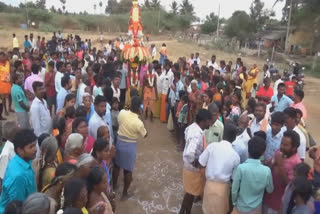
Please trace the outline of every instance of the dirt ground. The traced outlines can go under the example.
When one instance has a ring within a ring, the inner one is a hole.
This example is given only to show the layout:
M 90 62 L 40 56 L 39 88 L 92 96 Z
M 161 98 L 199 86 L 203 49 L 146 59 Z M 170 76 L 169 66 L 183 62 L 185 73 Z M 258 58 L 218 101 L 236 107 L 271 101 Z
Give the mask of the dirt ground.
M 167 130 L 166 125 L 161 123 L 157 120 L 152 123 L 146 120 L 146 126 L 149 134 L 147 138 L 139 141 L 138 150 L 138 157 L 136 167 L 133 176 L 134 179 L 130 190 L 135 194 L 132 198 L 125 202 L 117 201 L 117 205 L 116 214 L 174 214 L 178 213 L 184 192 L 182 182 L 182 153 L 176 150 L 176 143 L 172 134 Z M 320 115 L 319 111 L 320 101 L 320 80 L 309 77 L 306 80 L 306 85 L 305 89 L 306 93 L 305 102 L 308 112 L 308 116 L 307 123 L 308 129 L 318 143 L 320 141 L 320 132 L 317 126 L 320 121 Z M 207 50 L 190 43 L 182 43 L 172 40 L 167 40 L 166 42 L 169 52 L 169 56 L 174 60 L 181 56 L 189 57 L 190 52 L 199 52 L 201 57 L 201 61 L 204 62 L 210 58 L 212 54 L 216 54 L 218 61 L 224 59 L 227 61 L 232 60 L 234 63 L 238 56 L 235 54 L 230 54 L 214 50 Z M 11 45 L 11 32 L 0 30 L 0 38 L 3 42 L 0 46 L 7 47 Z M 255 62 L 261 68 L 265 61 L 252 58 L 242 57 L 247 67 L 251 67 Z M 201 202 L 194 205 L 192 214 L 201 214 Z M 122 180 L 118 180 L 120 187 L 117 196 L 118 199 L 123 186 Z M 159 47 L 163 43 L 163 39 L 153 42 Z M 88 32 L 86 35 L 94 39 L 99 39 L 98 35 L 90 35 Z M 105 38 L 112 38 L 116 35 L 105 35 Z M 22 35 L 28 32 L 17 30 Z M 14 114 L 8 118 L 15 119 Z M 20 44 L 23 40 L 19 36 Z

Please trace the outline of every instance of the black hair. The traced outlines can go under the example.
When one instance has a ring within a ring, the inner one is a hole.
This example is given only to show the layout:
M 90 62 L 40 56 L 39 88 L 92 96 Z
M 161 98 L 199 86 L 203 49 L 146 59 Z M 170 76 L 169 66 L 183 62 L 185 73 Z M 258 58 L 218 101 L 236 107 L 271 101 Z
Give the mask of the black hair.
M 257 103 L 255 99 L 256 98 L 250 98 L 248 101 L 248 107 L 250 107 L 253 111 L 255 108 Z
M 113 95 L 113 91 L 111 87 L 106 87 L 103 91 L 103 93 L 108 103 L 111 103 L 112 101 Z
M 74 106 L 69 106 L 71 107 L 67 107 L 66 112 L 66 118 L 74 118 L 75 116 L 75 110 Z
M 51 136 L 47 133 L 42 133 L 38 138 L 38 144 L 40 149 L 42 142 L 47 138 Z
M 212 102 L 213 97 L 213 93 L 212 90 L 206 90 L 205 93 L 209 98 Z
M 277 111 L 279 112 L 274 112 L 271 116 L 271 123 L 277 123 L 283 125 L 284 125 L 285 121 L 285 117 L 283 112 L 281 112 Z
M 59 146 L 61 146 L 62 142 L 62 137 L 66 130 L 66 121 L 65 117 L 55 117 L 53 121 L 53 129 L 58 129 L 59 133 L 56 137 L 57 141 Z
M 79 125 L 83 122 L 85 122 L 88 126 L 88 123 L 85 117 L 78 117 L 73 121 L 72 126 L 72 133 L 76 133 L 76 130 Z
M 79 198 L 81 192 L 83 188 L 86 188 L 86 184 L 85 183 L 82 179 L 78 178 L 73 178 L 65 185 L 64 190 L 64 208 L 69 207 L 73 207 L 76 202 Z
M 14 84 L 18 79 L 21 75 L 22 77 L 22 74 L 20 73 L 14 72 L 12 75 L 12 79 Z
M 286 137 L 291 139 L 292 148 L 293 147 L 298 148 L 300 145 L 300 137 L 298 133 L 292 130 L 288 130 L 284 132 L 283 137 Z
M 61 61 L 60 61 L 56 63 L 56 67 L 57 71 L 61 71 L 59 70 L 63 67 L 64 63 Z
M 140 110 L 140 109 L 142 102 L 139 96 L 135 96 L 133 97 L 132 97 L 130 109 L 132 112 L 138 113 Z
M 293 119 L 296 119 L 297 118 L 297 114 L 296 109 L 292 107 L 289 107 L 284 110 L 284 114 L 288 116 Z
M 89 193 L 93 191 L 94 187 L 100 183 L 105 175 L 107 174 L 105 169 L 104 169 L 100 166 L 95 166 L 91 171 L 87 179 L 87 183 L 88 191 Z
M 94 103 L 95 106 L 100 104 L 102 102 L 107 102 L 107 99 L 103 96 L 99 95 L 97 96 L 96 97 Z
M 261 155 L 262 156 L 266 149 L 266 144 L 265 140 L 258 136 L 255 136 L 249 140 L 248 145 L 248 152 L 251 158 L 256 159 L 260 159 Z
M 276 88 L 278 89 L 282 87 L 286 87 L 287 86 L 283 83 L 279 83 L 278 87 Z
M 267 136 L 265 132 L 263 131 L 258 131 L 254 133 L 254 137 L 255 136 L 262 138 L 264 140 L 266 140 Z
M 211 120 L 212 119 L 212 115 L 208 110 L 204 109 L 200 109 L 197 114 L 196 117 L 196 121 L 198 124 L 203 121 Z
M 32 73 L 34 74 L 38 74 L 39 72 L 39 65 L 37 64 L 32 64 L 31 69 Z
M 94 158 L 97 158 L 97 152 L 101 152 L 102 151 L 109 146 L 109 142 L 106 139 L 102 138 L 98 138 L 95 143 L 93 148 L 92 153 L 91 153 Z
M 174 77 L 180 79 L 180 72 L 176 71 L 178 72 L 174 72 Z
M 223 139 L 231 143 L 236 139 L 237 133 L 237 128 L 234 123 L 230 122 L 227 122 L 225 125 L 223 135 Z
M 303 113 L 300 109 L 296 108 L 295 111 L 296 109 L 297 118 L 299 113 L 301 116 L 302 117 L 303 117 Z
M 73 94 L 67 94 L 66 98 L 65 96 L 64 106 L 65 106 L 67 102 L 71 101 L 72 99 L 76 99 L 75 95 Z
M 18 131 L 17 132 L 15 136 L 14 135 L 13 141 L 15 153 L 17 153 L 18 148 L 23 149 L 24 149 L 24 147 L 32 143 L 37 140 L 37 138 L 33 131 L 34 130 L 28 129 L 22 129 Z
M 21 214 L 22 212 L 23 202 L 18 200 L 14 200 L 7 204 L 6 208 L 5 209 L 4 214 Z
M 305 204 L 307 203 L 310 198 L 312 194 L 312 184 L 306 177 L 302 177 L 300 176 L 295 178 L 293 183 L 295 188 L 294 192 L 302 198 Z
M 18 60 L 14 62 L 14 68 L 16 69 L 22 65 L 22 61 Z
M 61 79 L 61 85 L 63 88 L 68 84 L 70 80 L 70 76 L 67 74 L 65 74 Z
M 297 164 L 294 168 L 294 170 L 296 174 L 296 176 L 300 176 L 308 178 L 310 170 L 311 169 L 309 165 L 305 163 L 301 163 Z
M 111 104 L 118 103 L 119 103 L 119 102 L 118 98 L 114 97 L 113 96 L 111 103 Z
M 48 67 L 53 67 L 53 69 L 55 65 L 54 61 L 50 61 L 49 63 L 48 61 Z
M 132 97 L 139 96 L 139 91 L 135 88 L 133 88 L 130 92 L 130 96 Z
M 78 119 L 78 117 L 83 117 L 86 118 L 87 114 L 87 110 L 86 109 L 83 105 L 79 105 L 81 106 L 78 106 L 76 110 L 75 115 Z
M 300 98 L 302 101 L 304 97 L 304 91 L 298 88 L 297 87 L 294 91 L 294 94 Z
M 183 90 L 181 90 L 177 93 L 179 93 L 179 95 L 180 101 L 181 99 L 185 94 L 186 96 L 186 92 Z

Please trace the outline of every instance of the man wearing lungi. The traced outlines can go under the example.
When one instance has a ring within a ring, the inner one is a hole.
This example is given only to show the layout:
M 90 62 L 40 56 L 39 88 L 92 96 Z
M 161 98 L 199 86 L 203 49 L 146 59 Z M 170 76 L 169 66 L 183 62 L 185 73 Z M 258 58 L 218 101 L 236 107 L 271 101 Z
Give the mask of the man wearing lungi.
M 139 137 L 147 137 L 147 132 L 142 121 L 140 120 L 138 116 L 140 113 L 141 109 L 140 107 L 142 103 L 140 98 L 138 96 L 134 96 L 131 100 L 130 110 L 122 110 L 119 114 L 118 118 L 119 126 L 117 141 L 116 146 L 116 151 L 115 166 L 113 174 L 113 180 L 114 190 L 117 186 L 117 182 L 120 171 L 120 169 L 124 169 L 124 185 L 123 192 L 121 200 L 126 200 L 132 196 L 132 195 L 128 193 L 128 190 L 132 181 L 132 173 L 134 169 L 137 155 L 137 142 Z
M 208 145 L 208 146 L 200 156 L 199 158 L 199 162 L 202 167 L 206 167 L 206 182 L 204 190 L 203 203 L 202 207 L 204 214 L 227 214 L 229 210 L 230 180 L 234 170 L 240 163 L 240 157 L 232 147 L 231 143 L 235 140 L 237 133 L 237 128 L 235 125 L 227 123 L 224 128 L 223 139 L 220 143 L 212 143 Z
M 183 155 L 184 166 L 183 167 L 183 182 L 185 193 L 181 208 L 179 214 L 190 214 L 192 209 L 193 201 L 196 196 L 201 196 L 203 192 L 205 181 L 205 177 L 203 171 L 200 170 L 199 157 L 204 150 L 204 130 L 209 128 L 210 123 L 212 119 L 211 113 L 208 110 L 200 109 L 196 117 L 196 121 L 186 128 L 185 133 L 185 137 L 186 143 Z

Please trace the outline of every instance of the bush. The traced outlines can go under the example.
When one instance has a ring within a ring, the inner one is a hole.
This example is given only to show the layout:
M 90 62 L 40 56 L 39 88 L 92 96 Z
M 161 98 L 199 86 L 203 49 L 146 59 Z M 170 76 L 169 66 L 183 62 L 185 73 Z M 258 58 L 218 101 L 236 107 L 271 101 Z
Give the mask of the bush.
M 39 28 L 40 31 L 48 33 L 49 32 L 56 32 L 60 30 L 60 29 L 55 26 L 54 26 L 50 24 L 40 23 Z
M 2 26 L 6 25 L 14 27 L 21 27 L 19 26 L 23 23 L 27 23 L 25 21 L 25 16 L 24 18 L 23 14 L 13 14 L 3 13 L 5 14 L 0 14 L 0 23 Z
M 36 9 L 29 9 L 28 12 L 28 16 L 30 21 L 33 22 L 39 23 L 40 22 L 48 22 L 52 19 L 52 15 L 46 10 Z M 26 14 L 26 11 L 25 12 Z

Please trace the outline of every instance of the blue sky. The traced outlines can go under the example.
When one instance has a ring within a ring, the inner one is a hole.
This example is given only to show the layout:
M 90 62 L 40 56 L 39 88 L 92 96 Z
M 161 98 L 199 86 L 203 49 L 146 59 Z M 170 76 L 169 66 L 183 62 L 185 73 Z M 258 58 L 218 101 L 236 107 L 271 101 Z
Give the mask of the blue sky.
M 220 10 L 221 17 L 228 18 L 232 15 L 233 12 L 237 10 L 244 10 L 249 12 L 250 3 L 254 0 L 189 0 L 194 5 L 197 16 L 203 19 L 211 12 L 218 13 L 219 4 L 220 2 L 221 12 Z M 101 0 L 66 0 L 66 7 L 68 11 L 73 12 L 77 12 L 86 10 L 90 13 L 94 13 L 93 4 L 98 4 Z M 282 15 L 282 11 L 283 3 L 279 3 L 274 9 L 277 19 L 281 19 Z M 61 4 L 59 0 L 47 0 L 47 7 L 51 7 L 53 4 L 57 8 L 61 7 Z M 25 2 L 25 0 L 1 0 L 8 4 L 17 5 L 21 2 Z M 265 8 L 271 9 L 272 6 L 275 0 L 262 0 L 265 4 Z M 161 0 L 162 5 L 164 5 L 168 10 L 170 3 L 174 0 Z M 102 0 L 104 7 L 108 0 Z M 100 7 L 97 7 L 96 13 L 100 13 Z M 139 0 L 139 3 L 143 3 L 145 0 Z M 177 0 L 178 4 L 183 0 Z M 36 1 L 34 0 L 26 0 L 29 1 Z

